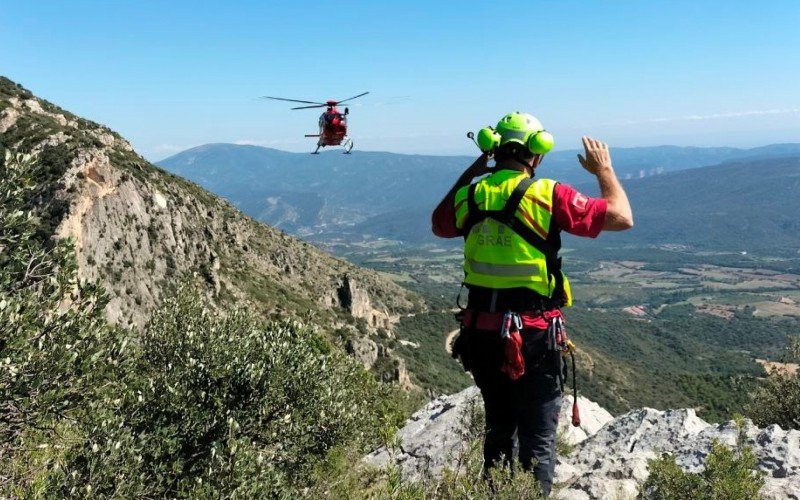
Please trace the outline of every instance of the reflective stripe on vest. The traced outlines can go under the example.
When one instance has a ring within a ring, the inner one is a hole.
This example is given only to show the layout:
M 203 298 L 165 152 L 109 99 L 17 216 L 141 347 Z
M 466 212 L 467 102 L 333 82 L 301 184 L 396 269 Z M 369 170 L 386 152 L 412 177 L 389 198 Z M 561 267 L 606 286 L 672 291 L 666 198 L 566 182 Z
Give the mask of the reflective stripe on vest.
M 474 272 L 487 275 L 510 277 L 525 277 L 539 274 L 540 270 L 539 266 L 535 264 L 496 264 L 486 263 L 470 260 L 469 265 L 470 269 Z
M 554 280 L 547 272 L 546 256 L 507 226 L 491 218 L 485 218 L 474 225 L 465 237 L 464 257 L 465 284 L 499 289 L 523 287 L 531 289 L 543 296 L 551 297 L 555 286 Z M 543 238 L 547 238 L 552 217 L 553 195 L 556 182 L 548 179 L 537 179 L 527 189 L 515 215 L 519 221 Z M 479 210 L 486 211 L 501 210 L 516 187 L 526 177 L 524 173 L 512 170 L 501 170 L 478 182 L 475 187 L 474 201 Z M 459 229 L 465 229 L 469 208 L 468 197 L 469 185 L 458 190 L 455 198 L 456 224 Z

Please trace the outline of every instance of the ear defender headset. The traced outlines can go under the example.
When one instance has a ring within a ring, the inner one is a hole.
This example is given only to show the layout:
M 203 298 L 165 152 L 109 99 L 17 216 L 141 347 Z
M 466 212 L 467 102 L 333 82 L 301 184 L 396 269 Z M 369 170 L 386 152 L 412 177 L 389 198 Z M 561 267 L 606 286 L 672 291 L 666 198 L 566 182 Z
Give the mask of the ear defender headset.
M 477 135 L 477 145 L 482 152 L 494 154 L 501 146 L 513 142 L 521 144 L 533 155 L 543 155 L 547 153 L 553 148 L 554 142 L 553 136 L 543 128 L 542 124 L 531 114 L 515 112 L 506 115 L 500 120 L 495 128 L 489 127 L 482 128 Z

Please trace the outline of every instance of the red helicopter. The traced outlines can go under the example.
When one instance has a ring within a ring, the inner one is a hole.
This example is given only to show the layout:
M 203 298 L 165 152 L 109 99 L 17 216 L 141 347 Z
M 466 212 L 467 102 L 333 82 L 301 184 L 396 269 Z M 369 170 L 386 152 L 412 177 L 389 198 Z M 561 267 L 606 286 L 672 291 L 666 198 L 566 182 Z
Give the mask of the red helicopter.
M 323 103 L 310 101 L 264 96 L 261 98 L 307 104 L 311 105 L 291 108 L 292 110 L 318 108 L 326 107 L 327 109 L 320 115 L 319 122 L 319 134 L 306 134 L 305 137 L 317 137 L 318 139 L 315 151 L 311 154 L 318 154 L 320 147 L 333 146 L 343 146 L 345 154 L 349 154 L 354 146 L 352 139 L 347 136 L 347 115 L 349 115 L 349 108 L 345 107 L 344 113 L 341 113 L 336 106 L 363 96 L 370 93 L 365 91 L 364 93 L 338 101 L 334 100 L 329 100 Z

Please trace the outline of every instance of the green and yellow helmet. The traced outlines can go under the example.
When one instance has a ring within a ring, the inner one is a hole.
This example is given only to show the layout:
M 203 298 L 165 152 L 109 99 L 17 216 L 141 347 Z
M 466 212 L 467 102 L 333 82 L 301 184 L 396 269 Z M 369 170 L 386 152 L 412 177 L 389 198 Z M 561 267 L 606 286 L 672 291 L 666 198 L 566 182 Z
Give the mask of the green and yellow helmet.
M 480 130 L 477 135 L 478 147 L 485 152 L 491 152 L 504 145 L 513 142 L 523 145 L 533 154 L 546 154 L 551 150 L 554 144 L 553 136 L 546 131 L 538 119 L 527 113 L 514 112 L 506 115 L 498 122 L 496 128 L 487 127 Z

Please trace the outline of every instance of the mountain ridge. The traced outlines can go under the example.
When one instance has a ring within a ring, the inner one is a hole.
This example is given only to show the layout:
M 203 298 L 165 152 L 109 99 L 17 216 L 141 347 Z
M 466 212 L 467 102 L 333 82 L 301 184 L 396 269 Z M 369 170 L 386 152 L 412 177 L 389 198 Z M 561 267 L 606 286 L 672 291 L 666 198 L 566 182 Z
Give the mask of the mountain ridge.
M 357 151 L 350 155 L 329 153 L 313 157 L 303 153 L 291 153 L 254 146 L 212 144 L 190 149 L 159 162 L 161 166 L 174 173 L 192 180 L 228 199 L 248 214 L 302 236 L 334 230 L 349 230 L 353 225 L 368 224 L 371 218 L 388 219 L 392 213 L 401 224 L 408 224 L 409 209 L 425 206 L 431 209 L 473 158 L 465 156 L 431 156 Z M 646 148 L 615 148 L 612 152 L 617 173 L 623 179 L 632 182 L 641 176 L 645 178 L 738 160 L 778 159 L 800 154 L 800 143 L 772 145 L 749 149 L 663 146 Z M 576 151 L 558 151 L 547 156 L 539 174 L 575 185 L 585 184 L 588 178 L 575 159 Z M 315 198 L 315 206 L 310 209 L 293 200 L 300 194 Z
M 613 150 L 625 156 L 644 156 L 654 151 L 659 152 L 674 153 L 680 151 L 691 152 L 711 152 L 720 155 L 740 155 L 744 157 L 763 156 L 761 155 L 776 156 L 787 154 L 793 155 L 800 152 L 800 143 L 774 143 L 748 148 L 741 148 L 730 146 L 682 146 L 671 144 L 664 144 L 649 146 L 615 147 Z M 252 144 L 246 144 L 219 142 L 214 142 L 194 146 L 152 162 L 157 165 L 174 163 L 183 156 L 194 153 L 212 151 L 219 148 L 233 150 L 237 149 L 257 151 L 266 151 L 271 153 L 293 157 L 303 157 L 309 154 L 305 152 L 296 152 Z M 407 157 L 419 157 L 473 159 L 477 155 L 458 154 L 402 153 L 379 150 L 355 150 L 352 154 L 361 155 L 389 155 Z M 583 151 L 579 149 L 558 149 L 549 153 L 548 161 L 554 158 L 560 162 L 564 156 L 570 156 L 570 161 L 578 154 Z M 338 155 L 339 153 L 331 151 L 325 151 L 320 155 Z
M 673 172 L 647 178 L 623 181 L 634 210 L 636 225 L 630 232 L 602 234 L 596 242 L 565 235 L 564 243 L 567 247 L 595 245 L 606 246 L 636 246 L 641 247 L 677 245 L 703 250 L 736 251 L 779 249 L 800 247 L 800 238 L 796 237 L 800 229 L 793 215 L 800 207 L 794 194 L 799 188 L 796 177 L 800 172 L 800 155 L 781 157 L 757 157 Z M 414 244 L 443 244 L 445 240 L 437 239 L 430 231 L 430 217 L 433 207 L 418 204 L 369 217 L 348 230 L 354 236 L 392 239 Z M 574 187 L 590 196 L 599 196 L 597 184 L 587 180 Z M 664 220 L 692 221 L 688 224 L 665 225 Z M 737 211 L 740 205 L 757 207 L 746 212 Z M 316 238 L 325 239 L 325 233 Z

